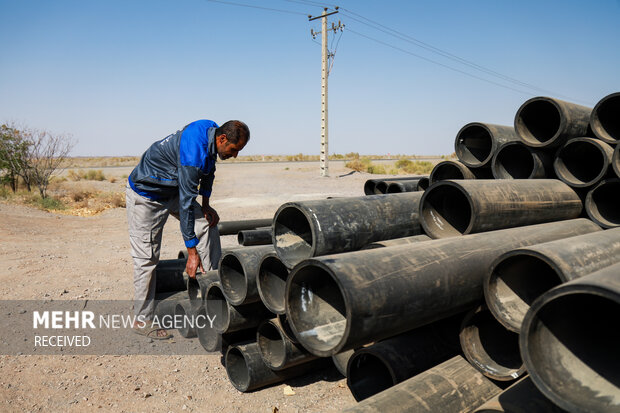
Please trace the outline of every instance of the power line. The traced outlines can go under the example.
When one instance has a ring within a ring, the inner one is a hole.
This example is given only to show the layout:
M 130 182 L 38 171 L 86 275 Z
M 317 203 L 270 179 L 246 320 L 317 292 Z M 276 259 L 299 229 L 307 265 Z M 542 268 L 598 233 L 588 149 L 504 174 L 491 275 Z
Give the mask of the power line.
M 251 8 L 264 10 L 285 13 L 299 15 L 307 16 L 307 13 L 297 12 L 288 10 L 280 9 L 270 8 L 259 6 L 245 4 L 220 0 L 205 0 L 205 1 L 224 4 L 237 6 Z

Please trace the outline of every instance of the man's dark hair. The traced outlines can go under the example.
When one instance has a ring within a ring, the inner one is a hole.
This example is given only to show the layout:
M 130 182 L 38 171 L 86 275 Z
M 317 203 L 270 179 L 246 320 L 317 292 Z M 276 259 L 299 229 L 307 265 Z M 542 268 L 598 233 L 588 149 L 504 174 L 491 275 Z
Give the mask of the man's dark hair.
M 232 120 L 224 123 L 223 125 L 216 129 L 215 135 L 216 137 L 220 135 L 225 134 L 229 142 L 233 144 L 237 144 L 241 140 L 247 144 L 250 138 L 250 132 L 248 127 L 245 123 L 238 120 Z

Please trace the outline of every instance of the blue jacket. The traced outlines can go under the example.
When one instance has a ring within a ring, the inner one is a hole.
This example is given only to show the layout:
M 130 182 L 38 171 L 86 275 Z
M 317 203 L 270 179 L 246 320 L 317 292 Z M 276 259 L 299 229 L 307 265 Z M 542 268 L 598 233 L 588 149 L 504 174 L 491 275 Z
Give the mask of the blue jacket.
M 208 120 L 199 120 L 185 126 L 182 130 L 170 135 L 163 139 L 152 144 L 143 155 L 139 163 L 129 176 L 128 180 L 131 187 L 136 193 L 153 200 L 167 200 L 178 194 L 179 198 L 179 215 L 181 231 L 187 248 L 198 245 L 198 239 L 195 234 L 194 229 L 195 218 L 192 203 L 198 194 L 210 197 L 213 183 L 217 156 L 215 141 L 215 130 L 218 126 L 215 122 Z

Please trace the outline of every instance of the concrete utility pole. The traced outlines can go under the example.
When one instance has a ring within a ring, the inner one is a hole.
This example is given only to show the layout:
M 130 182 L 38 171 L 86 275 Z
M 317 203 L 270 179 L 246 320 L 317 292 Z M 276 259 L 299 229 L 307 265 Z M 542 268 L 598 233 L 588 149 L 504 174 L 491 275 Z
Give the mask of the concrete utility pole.
M 321 104 L 322 108 L 321 115 L 321 141 L 320 164 L 320 176 L 329 176 L 329 167 L 328 134 L 328 87 L 329 65 L 329 59 L 334 56 L 328 52 L 328 40 L 327 17 L 338 13 L 338 6 L 334 12 L 328 13 L 326 7 L 321 16 L 308 16 L 310 21 L 322 18 L 322 32 L 314 32 L 311 28 L 311 34 L 314 38 L 320 33 L 322 38 L 322 59 L 321 82 Z M 340 30 L 344 27 L 339 21 L 337 27 L 333 22 L 330 30 L 336 31 Z

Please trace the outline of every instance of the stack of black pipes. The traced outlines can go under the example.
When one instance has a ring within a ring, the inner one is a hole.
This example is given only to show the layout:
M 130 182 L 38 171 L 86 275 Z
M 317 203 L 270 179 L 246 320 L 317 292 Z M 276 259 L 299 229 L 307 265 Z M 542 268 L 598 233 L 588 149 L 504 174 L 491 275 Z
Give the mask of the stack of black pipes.
M 271 249 L 253 261 L 258 302 L 269 311 L 259 328 L 254 350 L 237 346 L 226 364 L 232 383 L 233 370 L 244 359 L 243 372 L 252 371 L 249 353 L 263 351 L 263 365 L 270 356 L 284 354 L 310 368 L 317 359 L 330 357 L 347 378 L 347 383 L 358 403 L 347 411 L 432 411 L 451 412 L 474 411 L 575 411 L 620 412 L 620 227 L 620 209 L 619 170 L 620 92 L 604 97 L 593 110 L 550 98 L 530 98 L 517 112 L 514 128 L 478 123 L 467 124 L 456 136 L 456 153 L 460 160 L 439 163 L 430 175 L 431 186 L 423 191 L 285 203 L 273 217 Z M 252 289 L 246 275 L 235 281 L 224 281 L 224 256 L 218 277 L 236 292 Z M 282 358 L 274 357 L 268 369 L 273 372 Z M 277 348 L 270 345 L 284 338 L 290 339 Z

